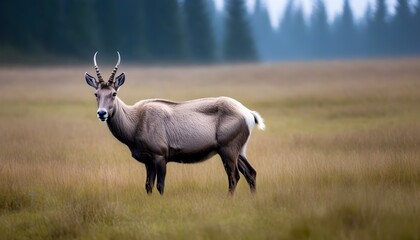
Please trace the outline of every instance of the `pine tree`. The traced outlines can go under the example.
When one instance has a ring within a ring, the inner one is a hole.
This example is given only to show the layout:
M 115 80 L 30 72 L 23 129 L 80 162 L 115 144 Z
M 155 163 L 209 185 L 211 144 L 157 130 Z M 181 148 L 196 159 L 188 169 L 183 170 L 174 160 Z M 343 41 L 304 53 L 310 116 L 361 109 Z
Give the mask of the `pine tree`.
M 79 57 L 81 58 L 90 56 L 95 50 L 95 32 L 92 26 L 95 26 L 95 12 L 91 11 L 94 9 L 94 5 L 92 1 L 78 0 L 67 0 L 62 7 L 62 13 L 61 20 L 62 24 L 60 30 L 62 39 L 61 40 L 61 47 L 60 52 L 65 55 L 71 57 Z
M 25 3 L 20 3 L 18 9 L 25 5 L 25 8 L 31 10 L 26 14 L 24 14 L 18 10 L 20 13 L 16 16 L 19 16 L 19 21 L 26 21 L 25 27 L 30 29 L 30 31 L 25 33 L 25 39 L 28 39 L 33 47 L 32 50 L 35 49 L 35 53 L 31 53 L 33 57 L 36 56 L 37 52 L 48 55 L 53 55 L 58 56 L 62 55 L 65 48 L 63 45 L 64 41 L 64 35 L 62 30 L 64 17 L 64 10 L 65 2 L 61 2 L 54 0 L 46 0 L 42 1 L 25 1 Z M 16 49 L 21 50 L 15 43 L 14 45 Z M 21 33 L 26 32 L 23 29 Z
M 366 56 L 371 56 L 373 53 L 372 49 L 370 45 L 371 31 L 372 31 L 371 27 L 373 22 L 373 11 L 372 7 L 370 3 L 368 3 L 368 4 L 365 11 L 362 24 L 360 26 L 360 43 L 361 55 Z
M 145 14 L 145 34 L 147 50 L 147 57 L 150 61 L 157 62 L 157 61 L 166 62 L 184 61 L 186 57 L 185 35 L 182 29 L 180 14 L 177 0 L 144 0 L 146 9 Z
M 417 3 L 415 5 L 414 15 L 415 23 L 419 23 L 420 25 L 420 0 L 417 0 Z M 418 24 L 417 26 L 419 26 Z
M 278 58 L 283 59 L 299 59 L 306 58 L 308 55 L 306 43 L 306 23 L 304 18 L 304 14 L 301 6 L 294 6 L 294 0 L 289 0 L 286 6 L 283 16 L 279 25 L 278 36 L 278 42 L 279 54 Z
M 418 29 L 420 29 L 420 28 L 418 28 L 419 25 L 420 27 L 420 0 L 417 0 L 417 2 L 415 6 L 414 19 L 414 24 L 416 24 L 417 28 Z
M 3 4 L 2 0 L 2 8 L 1 13 L 2 17 L 1 28 L 4 29 L 1 34 L 3 39 L 5 39 L 5 44 L 14 49 L 25 54 L 33 54 L 33 52 L 39 48 L 39 43 L 36 32 L 38 23 L 37 13 L 33 11 L 37 8 L 37 2 L 30 1 L 26 0 L 6 0 Z
M 308 58 L 308 48 L 307 25 L 305 21 L 305 18 L 303 9 L 301 5 L 299 5 L 298 7 L 297 5 L 295 12 L 293 16 L 293 20 L 292 29 L 293 27 L 292 36 L 292 44 L 291 49 L 293 49 L 293 52 L 294 58 L 302 59 L 303 58 Z
M 397 0 L 396 13 L 391 24 L 392 30 L 391 34 L 392 44 L 391 46 L 394 51 L 394 53 L 399 54 L 407 54 L 411 52 L 412 48 L 415 43 L 412 41 L 413 37 L 412 33 L 415 26 L 412 26 L 411 23 L 412 17 L 409 4 L 407 0 Z
M 226 11 L 226 20 L 225 27 L 226 31 L 224 43 L 224 57 L 226 61 L 234 62 L 247 61 L 253 61 L 257 60 L 257 54 L 255 49 L 254 42 L 248 23 L 247 19 L 247 15 L 244 2 L 243 0 L 228 0 L 225 7 Z
M 277 54 L 279 59 L 285 59 L 292 58 L 293 54 L 293 50 L 291 46 L 293 43 L 292 34 L 293 30 L 294 30 L 292 25 L 294 21 L 294 0 L 288 0 L 286 7 L 284 11 L 283 16 L 280 21 L 279 26 L 277 32 L 276 41 L 277 39 L 278 50 Z
M 313 7 L 311 19 L 310 30 L 310 37 L 312 57 L 317 58 L 319 57 L 322 58 L 329 56 L 329 45 L 330 47 L 329 38 L 329 26 L 327 20 L 327 14 L 325 6 L 323 0 L 316 0 L 316 1 Z
M 283 16 L 281 19 L 281 21 L 279 24 L 279 32 L 286 37 L 287 35 L 291 30 L 291 25 L 293 21 L 294 7 L 294 0 L 288 0 L 286 7 L 284 11 Z
M 420 0 L 417 0 L 417 1 L 414 14 L 412 21 L 413 31 L 414 35 L 413 39 L 415 46 L 414 46 L 416 53 L 420 53 L 420 26 Z
M 214 48 L 215 60 L 217 61 L 221 61 L 223 53 L 223 49 L 224 29 L 224 18 L 225 20 L 224 10 L 218 11 L 216 8 L 215 1 L 213 0 L 206 0 L 207 2 L 209 17 L 211 22 L 212 30 L 214 38 Z
M 119 6 L 117 10 L 118 22 L 117 21 L 120 34 L 118 37 L 120 38 L 119 43 L 119 51 L 124 55 L 124 59 L 128 60 L 137 61 L 143 61 L 146 57 L 145 34 L 145 5 L 143 0 L 124 0 L 119 2 Z M 113 56 L 115 59 L 115 52 L 112 52 Z
M 332 41 L 337 49 L 333 53 L 345 57 L 351 56 L 356 54 L 357 46 L 357 34 L 354 23 L 353 13 L 349 3 L 349 0 L 345 0 L 343 6 L 342 12 L 340 16 L 336 19 L 334 29 L 334 41 Z
M 121 45 L 120 43 L 121 39 L 120 24 L 120 20 L 118 13 L 119 0 L 95 0 L 95 9 L 97 13 L 96 18 L 97 28 L 99 41 L 98 45 L 97 50 L 101 52 L 101 59 L 107 58 L 108 59 L 114 61 L 115 57 L 115 52 L 120 49 Z
M 409 24 L 411 16 L 410 6 L 409 5 L 408 0 L 397 0 L 396 11 L 396 13 L 393 19 L 394 23 L 396 24 L 395 27 L 407 27 L 408 23 Z
M 387 7 L 385 0 L 377 0 L 376 3 L 376 9 L 375 11 L 373 20 L 376 25 L 381 28 L 385 28 L 387 17 L 388 17 L 387 12 L 388 12 Z
M 5 1 L 0 1 L 0 21 L 2 25 L 0 28 L 0 50 L 2 50 L 5 48 L 7 48 L 10 43 L 9 35 L 11 24 L 11 17 L 13 13 L 10 10 L 10 0 L 3 0 Z
M 349 34 L 353 32 L 355 27 L 354 24 L 354 20 L 353 13 L 351 7 L 349 3 L 349 0 L 345 0 L 344 2 L 341 22 L 342 20 L 342 26 L 347 29 L 350 33 L 347 34 Z
M 376 0 L 376 9 L 374 13 L 372 21 L 369 28 L 370 37 L 369 38 L 370 43 L 370 47 L 375 55 L 386 55 L 389 51 L 386 50 L 389 45 L 389 39 L 387 22 L 388 14 L 387 6 L 385 0 Z
M 371 5 L 370 2 L 369 2 L 366 8 L 364 16 L 364 24 L 366 27 L 372 23 L 373 19 L 373 10 Z
M 214 61 L 215 55 L 215 50 L 213 32 L 207 9 L 207 5 L 205 0 L 184 0 L 185 25 L 187 34 L 187 45 L 189 49 L 189 55 L 192 60 L 198 62 L 202 62 L 206 63 Z
M 256 0 L 255 4 L 254 13 L 250 17 L 252 25 L 253 34 L 255 41 L 256 48 L 258 52 L 259 58 L 261 60 L 275 60 L 275 55 L 273 51 L 274 38 L 273 27 L 272 29 L 270 18 L 267 9 L 266 5 L 262 4 L 261 0 Z
M 19 1 L 9 0 L 0 1 L 0 18 L 1 22 L 0 33 L 0 43 L 1 43 L 0 47 L 5 48 L 9 48 L 6 50 L 9 50 L 17 48 L 17 43 L 19 42 L 19 38 L 23 36 L 18 34 L 21 31 L 16 31 L 13 29 L 19 29 L 20 25 L 18 21 L 19 20 L 20 12 L 19 6 L 23 3 Z

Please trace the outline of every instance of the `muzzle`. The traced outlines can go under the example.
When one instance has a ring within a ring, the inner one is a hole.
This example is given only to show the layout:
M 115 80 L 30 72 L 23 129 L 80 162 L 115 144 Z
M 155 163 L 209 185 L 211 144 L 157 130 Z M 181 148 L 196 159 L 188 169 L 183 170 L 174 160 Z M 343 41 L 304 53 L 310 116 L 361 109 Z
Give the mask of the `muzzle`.
M 108 116 L 108 113 L 106 109 L 100 108 L 99 108 L 97 112 L 97 116 L 99 120 L 103 122 L 107 120 Z

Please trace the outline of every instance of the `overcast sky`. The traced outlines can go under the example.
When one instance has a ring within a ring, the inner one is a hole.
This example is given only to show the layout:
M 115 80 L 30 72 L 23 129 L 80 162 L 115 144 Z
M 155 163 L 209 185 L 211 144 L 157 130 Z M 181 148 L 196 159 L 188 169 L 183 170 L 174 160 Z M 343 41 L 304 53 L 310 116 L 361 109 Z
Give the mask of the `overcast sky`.
M 262 0 L 262 2 L 266 2 L 268 5 L 271 18 L 273 25 L 277 26 L 279 18 L 283 12 L 288 0 Z M 375 7 L 376 0 L 349 0 L 353 10 L 356 18 L 360 18 L 364 13 L 367 5 L 370 1 L 371 6 Z M 328 16 L 330 21 L 341 11 L 344 0 L 324 0 L 329 16 Z M 311 11 L 312 5 L 315 0 L 295 0 L 296 3 L 302 5 L 306 14 L 309 15 Z M 386 0 L 391 13 L 393 13 L 394 8 L 397 0 Z M 218 8 L 221 8 L 223 4 L 223 0 L 215 0 Z M 254 0 L 247 0 L 250 8 L 254 5 Z M 411 0 L 411 2 L 416 2 L 413 0 Z

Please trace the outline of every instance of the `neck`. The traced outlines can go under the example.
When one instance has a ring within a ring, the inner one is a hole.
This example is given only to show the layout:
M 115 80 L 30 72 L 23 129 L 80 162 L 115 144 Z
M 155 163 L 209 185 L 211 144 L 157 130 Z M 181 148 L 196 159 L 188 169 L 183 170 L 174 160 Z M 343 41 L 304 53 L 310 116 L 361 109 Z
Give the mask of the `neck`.
M 127 145 L 131 145 L 133 139 L 135 128 L 135 120 L 136 116 L 132 107 L 125 104 L 123 101 L 116 97 L 114 104 L 114 111 L 112 116 L 107 120 L 107 124 L 111 132 L 118 140 Z

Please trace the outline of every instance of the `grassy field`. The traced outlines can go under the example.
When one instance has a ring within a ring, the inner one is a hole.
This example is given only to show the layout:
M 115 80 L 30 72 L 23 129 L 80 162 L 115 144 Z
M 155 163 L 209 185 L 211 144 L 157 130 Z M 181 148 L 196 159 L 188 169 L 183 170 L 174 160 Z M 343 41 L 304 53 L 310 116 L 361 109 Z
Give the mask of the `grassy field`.
M 92 89 L 86 85 L 82 74 L 87 71 L 94 73 L 92 66 L 52 68 L 0 68 L 0 239 L 420 239 L 420 59 L 389 60 L 305 63 L 185 68 L 139 68 L 122 65 L 121 70 L 126 72 L 127 79 L 119 95 L 128 104 L 147 98 L 167 98 L 179 101 L 202 97 L 225 95 L 236 98 L 250 108 L 259 112 L 266 119 L 266 132 L 255 130 L 248 148 L 248 158 L 257 171 L 257 194 L 252 197 L 243 175 L 234 197 L 227 196 L 227 178 L 218 156 L 203 163 L 193 165 L 169 164 L 164 197 L 159 196 L 155 189 L 153 196 L 147 196 L 144 189 L 145 167 L 131 158 L 129 150 L 113 138 L 106 125 L 96 119 L 96 104 Z

